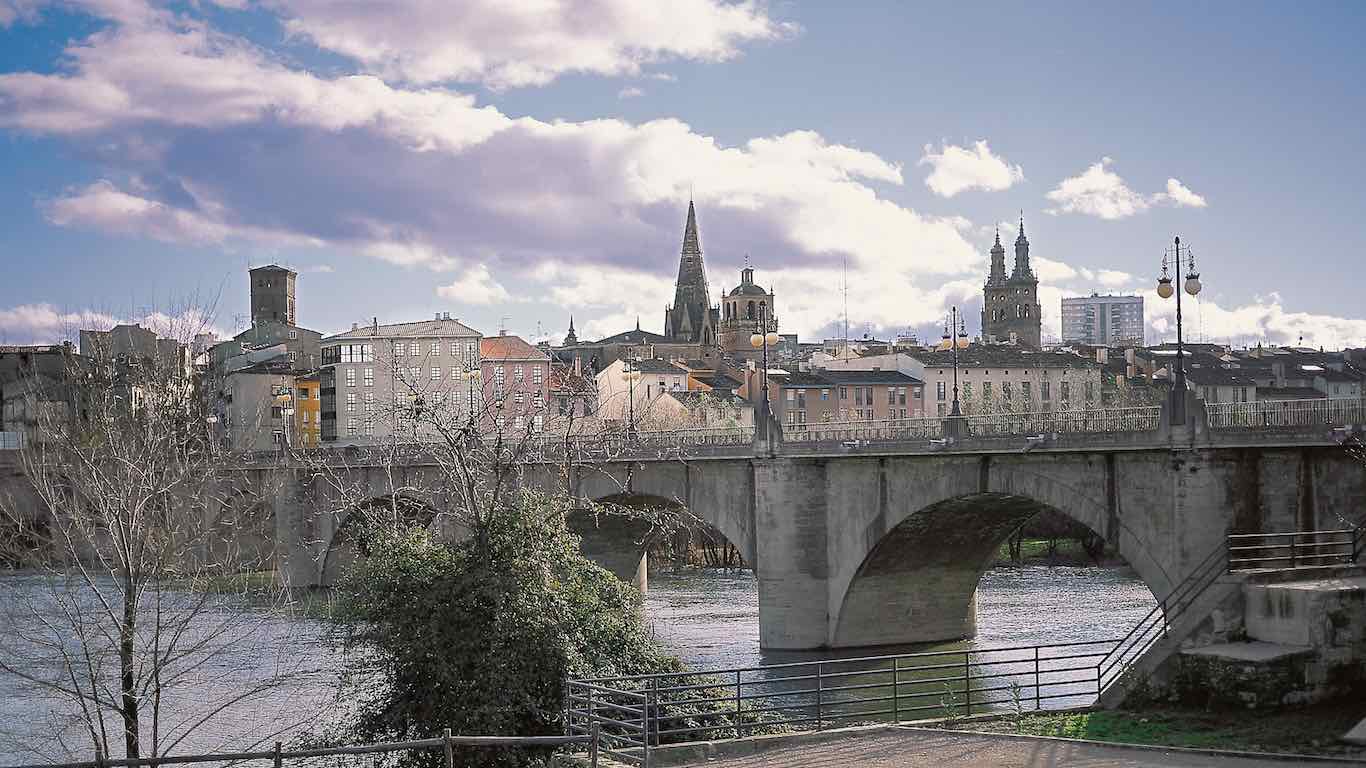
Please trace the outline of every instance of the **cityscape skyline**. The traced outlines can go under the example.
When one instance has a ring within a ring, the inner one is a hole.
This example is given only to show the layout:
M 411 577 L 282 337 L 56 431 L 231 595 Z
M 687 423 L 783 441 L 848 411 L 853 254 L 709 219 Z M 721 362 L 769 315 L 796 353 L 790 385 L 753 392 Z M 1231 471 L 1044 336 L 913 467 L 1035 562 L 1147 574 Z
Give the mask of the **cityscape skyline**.
M 1060 299 L 1098 292 L 1144 295 L 1151 341 L 1170 339 L 1173 308 L 1152 293 L 1162 250 L 1176 233 L 1195 245 L 1208 291 L 1186 311 L 1192 339 L 1347 346 L 1366 343 L 1351 281 L 1284 281 L 1287 249 L 1321 252 L 1325 268 L 1351 271 L 1352 255 L 1338 244 L 1366 236 L 1349 212 L 1362 201 L 1345 183 L 1366 152 L 1338 113 L 1363 99 L 1349 62 L 1363 56 L 1351 46 L 1332 47 L 1362 11 L 1342 4 L 1310 18 L 1263 7 L 1231 18 L 1215 9 L 1127 9 L 1115 20 L 1085 10 L 859 9 L 843 14 L 808 4 L 683 3 L 674 19 L 613 19 L 590 37 L 565 19 L 538 19 L 516 5 L 400 14 L 388 21 L 297 0 L 274 8 L 95 3 L 0 3 L 0 162 L 14 171 L 0 186 L 8 279 L 0 289 L 0 342 L 49 342 L 93 315 L 127 320 L 194 295 L 219 297 L 213 325 L 226 334 L 243 328 L 248 299 L 235 286 L 242 268 L 280 262 L 300 271 L 300 324 L 331 333 L 373 316 L 396 323 L 449 310 L 473 326 L 559 341 L 572 314 L 582 338 L 600 338 L 636 325 L 654 331 L 672 292 L 683 212 L 693 196 L 715 304 L 749 262 L 779 298 L 783 330 L 813 339 L 842 333 L 844 263 L 848 261 L 849 334 L 936 333 L 950 304 L 976 319 L 994 229 L 1010 236 L 1022 211 L 1032 244 L 1045 339 L 1060 337 Z M 956 45 L 963 55 L 935 78 L 897 78 L 911 98 L 895 99 L 853 75 L 867 71 L 922 72 L 928 59 Z M 1005 84 L 992 69 L 993 31 L 1011 29 L 1028 49 Z M 1164 58 L 1141 38 L 1166 24 L 1190 39 L 1216 29 L 1199 49 Z M 501 33 L 477 39 L 459 33 L 464 12 L 496 15 Z M 1311 60 L 1288 55 L 1308 40 L 1336 52 Z M 1266 150 L 1278 143 L 1297 146 L 1299 168 Z M 373 29 L 373 46 L 357 46 L 348 30 Z M 552 30 L 553 48 L 527 32 L 537 24 Z M 956 90 L 986 87 L 986 106 Z M 1235 76 L 1218 65 L 1236 58 L 1249 70 Z M 1124 82 L 1124 103 L 1100 80 Z M 1302 88 L 1254 89 L 1257 80 Z

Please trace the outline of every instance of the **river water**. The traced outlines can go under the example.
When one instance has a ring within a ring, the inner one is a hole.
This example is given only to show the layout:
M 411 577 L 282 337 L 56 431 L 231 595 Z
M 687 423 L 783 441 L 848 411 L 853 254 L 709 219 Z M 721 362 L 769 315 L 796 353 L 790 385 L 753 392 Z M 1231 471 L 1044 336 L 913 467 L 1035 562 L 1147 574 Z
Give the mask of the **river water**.
M 203 697 L 192 673 L 171 698 L 180 711 L 196 711 L 197 699 L 221 700 L 226 692 L 244 690 L 269 674 L 288 674 L 288 685 L 250 697 L 219 715 L 208 727 L 191 734 L 175 751 L 184 754 L 242 748 L 319 725 L 320 715 L 337 705 L 334 672 L 340 665 L 322 623 L 300 618 L 262 616 L 251 624 L 252 640 L 196 670 L 213 696 Z M 1128 569 L 1027 566 L 988 570 L 977 594 L 977 637 L 969 641 L 931 646 L 877 649 L 874 653 L 1096 640 L 1120 636 L 1156 604 L 1148 590 Z M 752 573 L 697 569 L 653 571 L 644 610 L 658 644 L 695 669 L 750 666 L 868 654 L 867 650 L 840 652 L 768 652 L 759 650 L 758 585 Z M 74 720 L 60 714 L 64 702 L 0 672 L 0 765 L 56 760 L 69 755 L 88 760 L 89 739 Z M 44 585 L 36 576 L 0 576 L 0 608 L 13 609 L 16 599 L 42 608 Z M 30 661 L 14 627 L 0 627 L 0 662 L 42 666 L 36 646 Z

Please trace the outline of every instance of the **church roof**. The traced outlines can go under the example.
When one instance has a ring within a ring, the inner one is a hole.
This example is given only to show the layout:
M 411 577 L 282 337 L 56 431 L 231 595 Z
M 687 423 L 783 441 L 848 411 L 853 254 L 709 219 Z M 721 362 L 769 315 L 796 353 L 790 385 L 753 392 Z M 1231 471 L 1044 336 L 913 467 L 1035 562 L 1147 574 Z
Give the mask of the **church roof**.
M 669 341 L 668 337 L 650 332 L 643 331 L 638 328 L 607 337 L 596 342 L 596 345 L 620 344 L 665 343 Z
M 751 283 L 749 284 L 742 284 L 731 290 L 729 296 L 748 295 L 768 295 L 762 286 Z

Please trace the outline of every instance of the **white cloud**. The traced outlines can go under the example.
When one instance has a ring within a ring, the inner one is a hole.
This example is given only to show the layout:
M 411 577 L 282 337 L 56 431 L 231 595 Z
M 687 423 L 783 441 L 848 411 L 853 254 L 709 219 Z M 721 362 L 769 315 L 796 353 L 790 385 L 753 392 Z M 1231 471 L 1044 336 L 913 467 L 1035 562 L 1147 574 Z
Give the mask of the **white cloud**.
M 1080 175 L 1065 179 L 1053 190 L 1046 194 L 1046 198 L 1055 203 L 1057 208 L 1049 209 L 1049 213 L 1080 213 L 1110 220 L 1124 218 L 1145 210 L 1149 205 L 1147 199 L 1130 189 L 1120 177 L 1107 167 L 1113 162 L 1110 157 L 1104 157 Z
M 636 98 L 644 95 L 645 91 L 639 87 L 629 86 L 621 89 L 617 95 L 619 99 L 627 99 Z
M 1206 207 L 1206 199 L 1182 185 L 1175 177 L 1167 180 L 1167 191 L 1146 196 L 1131 189 L 1119 175 L 1109 169 L 1113 161 L 1110 157 L 1103 157 L 1101 161 L 1092 165 L 1080 175 L 1065 179 L 1053 190 L 1046 194 L 1046 198 L 1055 203 L 1055 207 L 1047 210 L 1050 214 L 1079 213 L 1109 220 L 1125 218 L 1142 212 L 1154 205 Z
M 1183 306 L 1183 331 L 1187 341 L 1204 341 L 1242 345 L 1254 345 L 1259 342 L 1270 344 L 1297 344 L 1301 335 L 1305 345 L 1330 349 L 1366 346 L 1366 319 L 1348 318 L 1333 315 L 1286 311 L 1280 295 L 1273 293 L 1265 297 L 1258 297 L 1246 304 L 1226 307 L 1211 300 L 1187 300 Z M 1155 332 L 1149 336 L 1150 343 L 1175 339 L 1175 303 L 1173 299 L 1163 300 L 1151 289 L 1143 293 L 1145 300 L 1145 311 L 1149 325 Z
M 309 265 L 301 269 L 302 272 L 309 273 L 330 274 L 336 272 L 333 266 L 326 264 Z
M 633 0 L 588 0 L 580 3 L 561 0 L 473 0 L 469 2 L 376 0 L 362 3 L 337 3 L 326 0 L 278 0 L 288 32 L 314 41 L 318 46 L 348 56 L 387 78 L 421 84 L 448 82 L 479 82 L 495 88 L 543 85 L 568 72 L 612 76 L 641 74 L 642 66 L 673 59 L 719 62 L 736 57 L 744 43 L 782 39 L 796 33 L 796 26 L 770 19 L 765 6 L 755 1 L 689 0 L 642 4 Z
M 1031 266 L 1042 283 L 1056 283 L 1076 278 L 1078 274 L 1077 270 L 1065 263 L 1038 256 L 1031 256 Z
M 1185 186 L 1178 180 L 1170 177 L 1167 181 L 1167 192 L 1154 194 L 1154 201 L 1178 206 L 1203 208 L 1208 205 L 1204 197 L 1195 193 Z
M 1130 284 L 1135 280 L 1134 276 L 1126 272 L 1108 269 L 1101 269 L 1096 274 L 1096 280 L 1106 287 L 1111 289 L 1121 287 Z
M 53 344 L 68 340 L 77 344 L 80 330 L 104 330 L 122 322 L 139 323 L 163 336 L 187 342 L 197 333 L 212 332 L 223 338 L 228 335 L 215 327 L 208 310 L 192 303 L 164 310 L 143 311 L 136 314 L 119 317 L 110 312 L 91 309 L 61 309 L 49 303 L 35 303 L 0 309 L 0 342 L 11 344 Z
M 974 189 L 998 191 L 1007 189 L 1024 178 L 1021 166 L 1011 165 L 1003 158 L 992 153 L 986 140 L 979 140 L 970 148 L 947 144 L 937 153 L 931 145 L 925 145 L 923 157 L 919 161 L 919 165 L 931 165 L 933 170 L 924 182 L 937 195 L 948 198 L 966 190 Z
M 503 285 L 493 278 L 486 265 L 478 264 L 467 269 L 462 277 L 437 289 L 438 295 L 471 305 L 486 305 L 506 303 L 512 301 L 512 297 Z

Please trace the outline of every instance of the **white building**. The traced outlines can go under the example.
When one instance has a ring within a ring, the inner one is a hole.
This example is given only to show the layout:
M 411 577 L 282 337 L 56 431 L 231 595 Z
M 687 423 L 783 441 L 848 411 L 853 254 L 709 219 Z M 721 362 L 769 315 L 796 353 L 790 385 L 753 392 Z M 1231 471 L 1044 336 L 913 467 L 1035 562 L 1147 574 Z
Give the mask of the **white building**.
M 1064 343 L 1075 342 L 1101 346 L 1143 346 L 1145 330 L 1143 296 L 1131 296 L 1101 295 L 1093 293 L 1090 297 L 1063 298 L 1061 302 L 1062 338 Z
M 433 320 L 383 325 L 353 326 L 352 330 L 324 338 L 321 342 L 322 367 L 320 373 L 322 436 L 323 443 L 350 443 L 367 442 L 403 433 L 414 426 L 413 416 L 431 410 L 453 419 L 479 413 L 481 402 L 480 333 L 451 318 L 448 313 L 438 313 Z

